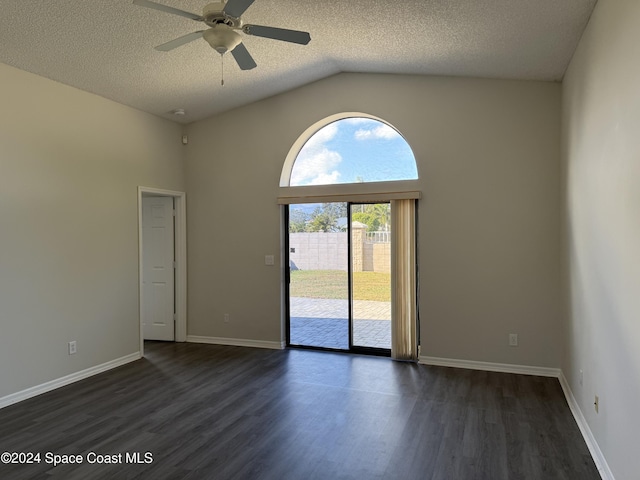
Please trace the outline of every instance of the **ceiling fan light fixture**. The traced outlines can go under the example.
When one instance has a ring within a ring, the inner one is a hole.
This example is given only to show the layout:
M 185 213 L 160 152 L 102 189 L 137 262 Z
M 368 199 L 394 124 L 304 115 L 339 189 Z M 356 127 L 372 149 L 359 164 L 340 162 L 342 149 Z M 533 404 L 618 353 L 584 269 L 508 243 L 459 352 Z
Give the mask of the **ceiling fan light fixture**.
M 223 54 L 234 49 L 242 40 L 241 36 L 228 26 L 224 25 L 217 25 L 214 27 L 210 28 L 203 33 L 203 37 L 210 45 L 215 50 L 222 55 Z

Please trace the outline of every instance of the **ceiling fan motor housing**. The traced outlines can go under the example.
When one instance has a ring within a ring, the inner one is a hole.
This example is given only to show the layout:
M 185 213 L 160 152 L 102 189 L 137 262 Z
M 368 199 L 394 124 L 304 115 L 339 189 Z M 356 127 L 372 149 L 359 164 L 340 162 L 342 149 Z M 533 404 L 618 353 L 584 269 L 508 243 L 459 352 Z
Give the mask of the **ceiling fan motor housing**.
M 226 25 L 235 29 L 241 29 L 243 24 L 242 19 L 229 16 L 223 11 L 226 3 L 225 1 L 221 1 L 208 4 L 204 8 L 202 17 L 204 21 L 208 26 L 213 27 L 220 25 Z

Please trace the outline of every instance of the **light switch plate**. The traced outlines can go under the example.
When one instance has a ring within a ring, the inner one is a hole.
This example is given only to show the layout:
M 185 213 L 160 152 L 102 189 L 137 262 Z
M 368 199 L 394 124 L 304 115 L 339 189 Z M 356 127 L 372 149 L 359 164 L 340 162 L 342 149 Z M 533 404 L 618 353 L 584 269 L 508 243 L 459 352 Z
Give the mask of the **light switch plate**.
M 265 265 L 272 266 L 274 265 L 275 260 L 274 255 L 265 255 Z

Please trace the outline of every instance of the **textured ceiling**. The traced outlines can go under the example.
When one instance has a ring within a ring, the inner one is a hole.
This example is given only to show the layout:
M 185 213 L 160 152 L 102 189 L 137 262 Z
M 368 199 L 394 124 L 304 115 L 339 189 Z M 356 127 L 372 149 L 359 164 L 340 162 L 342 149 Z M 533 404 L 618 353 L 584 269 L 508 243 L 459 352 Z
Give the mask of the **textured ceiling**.
M 2 0 L 0 22 L 0 62 L 20 68 L 172 120 L 187 123 L 288 90 L 339 72 L 365 72 L 444 75 L 560 81 L 597 0 L 257 0 L 243 15 L 244 22 L 309 31 L 312 39 L 307 47 L 258 37 L 244 36 L 244 43 L 259 67 L 241 72 L 231 56 L 225 56 L 224 69 L 225 87 L 220 86 L 221 58 L 202 38 L 167 53 L 156 51 L 153 47 L 206 26 L 185 18 L 133 5 L 131 0 Z M 165 5 L 200 14 L 206 1 L 192 0 L 157 0 Z M 184 117 L 173 116 L 168 112 L 180 108 L 187 110 Z

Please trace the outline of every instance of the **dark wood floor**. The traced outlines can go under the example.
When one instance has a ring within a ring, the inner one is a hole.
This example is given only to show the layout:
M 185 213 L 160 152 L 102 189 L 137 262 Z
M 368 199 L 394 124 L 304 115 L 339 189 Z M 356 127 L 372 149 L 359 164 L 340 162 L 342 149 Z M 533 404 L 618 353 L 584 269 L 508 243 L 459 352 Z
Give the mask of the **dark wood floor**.
M 383 358 L 300 350 L 275 351 L 237 347 L 151 342 L 146 345 L 146 358 L 94 377 L 0 410 L 0 452 L 40 452 L 41 464 L 0 466 L 0 479 L 271 479 L 449 479 L 550 479 L 587 480 L 600 478 L 556 379 L 399 363 Z M 87 464 L 87 453 L 129 455 L 150 452 L 154 462 L 147 464 Z M 83 455 L 82 465 L 46 465 L 45 453 Z

